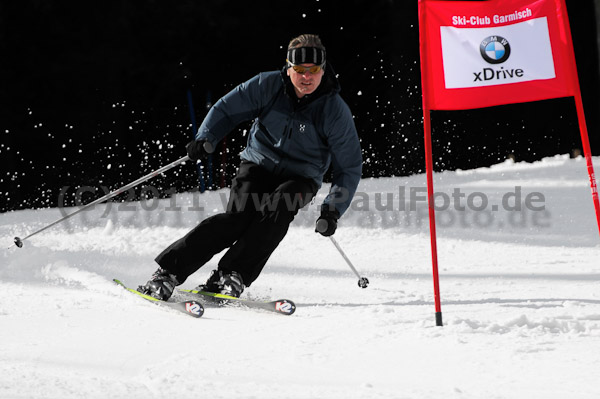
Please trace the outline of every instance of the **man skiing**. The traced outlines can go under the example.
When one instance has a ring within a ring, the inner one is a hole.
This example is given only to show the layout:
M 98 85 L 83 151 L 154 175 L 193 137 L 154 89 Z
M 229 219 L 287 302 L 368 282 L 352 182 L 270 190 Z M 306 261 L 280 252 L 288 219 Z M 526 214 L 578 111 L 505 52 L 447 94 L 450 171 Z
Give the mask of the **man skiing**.
M 317 223 L 319 233 L 325 236 L 334 235 L 338 220 L 349 206 L 360 179 L 362 167 L 362 156 L 358 137 L 350 109 L 339 95 L 340 87 L 332 68 L 326 61 L 326 51 L 318 35 L 305 34 L 292 39 L 288 46 L 286 65 L 282 71 L 263 72 L 238 86 L 219 100 L 209 111 L 192 142 L 187 144 L 186 149 L 191 160 L 204 159 L 208 154 L 206 148 L 212 148 L 241 122 L 254 120 L 248 136 L 247 146 L 240 156 L 242 160 L 231 186 L 229 202 L 226 211 L 206 219 L 184 236 L 165 249 L 155 260 L 160 266 L 145 286 L 139 286 L 138 291 L 165 301 L 172 295 L 174 288 L 211 259 L 216 254 L 229 247 L 204 285 L 198 286 L 200 290 L 238 297 L 259 275 L 270 256 L 287 233 L 290 224 L 299 210 L 310 202 L 322 184 L 323 176 L 331 165 L 333 177 L 330 192 L 323 202 Z

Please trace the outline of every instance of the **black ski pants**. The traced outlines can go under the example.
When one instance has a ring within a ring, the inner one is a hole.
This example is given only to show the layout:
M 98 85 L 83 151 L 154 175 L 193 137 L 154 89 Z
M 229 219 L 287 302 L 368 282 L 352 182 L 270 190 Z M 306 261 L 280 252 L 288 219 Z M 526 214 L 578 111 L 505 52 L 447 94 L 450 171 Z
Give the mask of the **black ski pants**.
M 270 256 L 287 233 L 290 224 L 299 210 L 310 202 L 318 190 L 317 184 L 311 179 L 302 177 L 284 178 L 276 176 L 254 163 L 242 161 L 236 176 L 233 180 L 226 212 L 212 216 L 204 220 L 186 235 L 169 246 L 156 258 L 156 262 L 164 269 L 175 275 L 180 283 L 206 263 L 216 254 L 229 247 L 218 264 L 218 269 L 227 272 L 236 271 L 242 276 L 245 286 L 249 286 L 259 275 Z

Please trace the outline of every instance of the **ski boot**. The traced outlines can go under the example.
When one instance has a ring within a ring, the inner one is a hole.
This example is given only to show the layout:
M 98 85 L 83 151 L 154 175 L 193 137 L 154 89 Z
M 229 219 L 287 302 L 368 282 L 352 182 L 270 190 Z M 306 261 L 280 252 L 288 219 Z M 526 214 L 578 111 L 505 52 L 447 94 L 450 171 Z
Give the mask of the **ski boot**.
M 167 271 L 159 267 L 154 273 L 149 281 L 143 286 L 138 287 L 137 291 L 143 294 L 148 295 L 160 300 L 167 301 L 173 293 L 174 289 L 179 283 L 175 275 L 171 274 Z
M 198 286 L 196 290 L 226 295 L 239 298 L 245 287 L 243 283 L 243 280 L 240 274 L 234 271 L 229 273 L 218 270 L 213 270 L 206 283 Z

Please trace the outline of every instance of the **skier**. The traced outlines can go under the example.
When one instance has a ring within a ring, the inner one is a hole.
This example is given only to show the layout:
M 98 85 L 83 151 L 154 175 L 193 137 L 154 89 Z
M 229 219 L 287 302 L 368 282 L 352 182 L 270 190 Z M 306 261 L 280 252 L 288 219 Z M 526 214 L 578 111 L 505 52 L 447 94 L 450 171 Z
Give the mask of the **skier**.
M 324 236 L 334 235 L 338 220 L 349 206 L 361 176 L 362 158 L 358 136 L 350 110 L 339 94 L 340 86 L 331 66 L 326 60 L 326 51 L 318 35 L 304 34 L 291 40 L 288 47 L 286 64 L 282 71 L 263 72 L 238 86 L 218 101 L 209 111 L 192 142 L 187 144 L 186 149 L 191 160 L 204 159 L 208 154 L 206 148 L 215 148 L 217 143 L 240 123 L 254 119 L 245 149 L 241 154 L 241 163 L 231 186 L 229 201 L 225 212 L 205 219 L 186 235 L 169 246 L 155 260 L 160 266 L 145 285 L 139 287 L 138 291 L 165 301 L 172 295 L 174 288 L 225 248 L 229 248 L 220 260 L 217 270 L 213 270 L 207 281 L 196 289 L 238 297 L 259 275 L 270 256 L 284 237 L 297 212 L 315 196 L 330 165 L 332 169 L 332 183 L 330 191 L 323 203 L 317 220 L 318 232 Z

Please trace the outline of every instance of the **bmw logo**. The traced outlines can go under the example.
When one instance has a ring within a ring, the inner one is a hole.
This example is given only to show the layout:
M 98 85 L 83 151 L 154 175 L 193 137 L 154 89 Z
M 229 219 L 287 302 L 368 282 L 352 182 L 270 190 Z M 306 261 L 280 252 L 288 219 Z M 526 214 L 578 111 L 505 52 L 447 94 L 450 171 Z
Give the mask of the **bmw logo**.
M 502 37 L 498 36 L 489 36 L 482 41 L 480 45 L 480 52 L 484 60 L 491 64 L 499 64 L 505 62 L 509 58 L 511 50 L 510 45 L 506 39 Z

